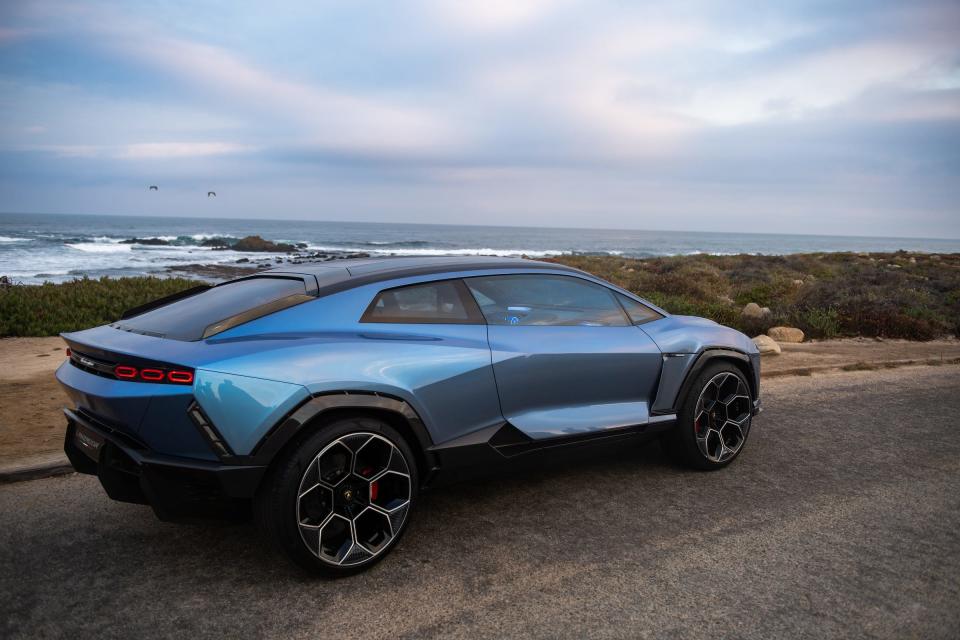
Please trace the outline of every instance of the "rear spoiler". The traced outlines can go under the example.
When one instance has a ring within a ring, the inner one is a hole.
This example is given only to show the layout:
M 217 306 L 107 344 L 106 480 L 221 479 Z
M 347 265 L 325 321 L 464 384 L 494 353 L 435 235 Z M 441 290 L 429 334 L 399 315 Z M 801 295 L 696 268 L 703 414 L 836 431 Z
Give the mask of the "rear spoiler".
M 202 284 L 181 291 L 126 310 L 120 316 L 119 320 L 125 320 L 144 313 L 151 310 L 168 304 L 197 294 L 210 289 L 212 285 Z

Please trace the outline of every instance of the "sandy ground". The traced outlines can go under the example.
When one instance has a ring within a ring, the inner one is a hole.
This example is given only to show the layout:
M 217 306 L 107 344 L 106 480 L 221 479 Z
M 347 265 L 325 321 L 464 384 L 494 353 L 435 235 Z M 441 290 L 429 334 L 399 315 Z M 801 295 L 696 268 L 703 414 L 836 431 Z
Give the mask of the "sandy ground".
M 42 458 L 61 451 L 65 424 L 61 408 L 67 404 L 67 398 L 53 377 L 53 373 L 65 357 L 63 341 L 57 337 L 44 338 L 0 338 L 0 467 L 27 458 Z M 944 340 L 921 343 L 908 341 L 878 341 L 869 338 L 782 345 L 782 355 L 765 357 L 762 365 L 764 374 L 775 375 L 800 368 L 815 372 L 825 368 L 890 361 L 921 361 L 960 358 L 960 340 Z
M 67 397 L 54 378 L 54 372 L 65 358 L 65 343 L 58 337 L 48 338 L 9 338 L 0 340 L 0 466 L 30 456 L 62 451 L 65 423 L 61 409 L 68 403 Z
M 742 456 L 729 467 L 713 473 L 694 472 L 671 465 L 656 446 L 617 446 L 608 454 L 586 451 L 531 471 L 468 482 L 421 496 L 406 536 L 388 558 L 364 574 L 332 582 L 308 578 L 268 550 L 251 526 L 190 526 L 159 523 L 148 507 L 111 502 L 94 477 L 77 475 L 0 486 L 0 638 L 218 638 L 241 635 L 254 638 L 742 638 L 959 638 L 960 630 L 960 444 L 953 416 L 960 414 L 960 365 L 773 378 L 765 382 L 765 411 L 757 418 Z
M 869 338 L 858 338 L 795 344 L 781 343 L 782 354 L 766 357 L 762 360 L 762 370 L 764 374 L 776 374 L 786 370 L 794 370 L 800 368 L 808 368 L 812 371 L 861 364 L 868 366 L 872 363 L 898 361 L 920 361 L 953 360 L 960 357 L 960 340 L 953 339 L 922 342 L 903 340 L 877 340 Z

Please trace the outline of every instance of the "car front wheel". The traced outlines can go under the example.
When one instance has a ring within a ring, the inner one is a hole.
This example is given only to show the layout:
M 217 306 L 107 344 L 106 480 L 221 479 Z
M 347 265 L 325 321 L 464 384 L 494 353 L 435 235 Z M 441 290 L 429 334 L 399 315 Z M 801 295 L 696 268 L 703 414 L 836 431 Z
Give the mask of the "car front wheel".
M 417 469 L 412 451 L 399 433 L 389 425 L 377 419 L 363 416 L 338 420 L 322 427 L 281 460 L 267 478 L 255 501 L 258 524 L 275 545 L 297 564 L 313 572 L 331 576 L 347 575 L 364 570 L 382 558 L 397 543 L 408 524 L 417 493 Z
M 715 363 L 706 366 L 697 376 L 683 400 L 678 415 L 677 425 L 663 439 L 666 450 L 678 461 L 697 469 L 710 470 L 722 468 L 734 460 L 742 452 L 750 430 L 752 415 L 752 405 L 749 387 L 743 374 L 734 365 L 726 363 Z

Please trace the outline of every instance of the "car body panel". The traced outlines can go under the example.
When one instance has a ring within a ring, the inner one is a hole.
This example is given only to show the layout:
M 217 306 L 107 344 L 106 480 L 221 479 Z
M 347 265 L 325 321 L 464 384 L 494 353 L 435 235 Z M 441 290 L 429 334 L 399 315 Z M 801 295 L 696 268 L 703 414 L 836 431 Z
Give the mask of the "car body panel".
M 673 315 L 642 325 L 642 330 L 656 343 L 663 353 L 672 353 L 695 354 L 712 347 L 730 348 L 745 354 L 758 353 L 756 345 L 746 336 L 740 332 L 707 319 L 691 316 Z
M 179 395 L 185 391 L 183 387 L 106 379 L 86 372 L 73 366 L 68 360 L 61 365 L 54 374 L 76 407 L 86 410 L 91 414 L 130 435 L 136 436 L 139 432 L 141 421 L 150 404 L 152 398 Z
M 196 372 L 194 397 L 234 453 L 238 455 L 249 455 L 266 433 L 285 415 L 310 396 L 305 386 L 261 378 L 199 369 Z
M 532 438 L 539 439 L 645 423 L 648 417 L 648 408 L 659 374 L 661 355 L 655 343 L 635 326 L 536 326 L 490 325 L 488 331 L 494 371 L 504 418 Z

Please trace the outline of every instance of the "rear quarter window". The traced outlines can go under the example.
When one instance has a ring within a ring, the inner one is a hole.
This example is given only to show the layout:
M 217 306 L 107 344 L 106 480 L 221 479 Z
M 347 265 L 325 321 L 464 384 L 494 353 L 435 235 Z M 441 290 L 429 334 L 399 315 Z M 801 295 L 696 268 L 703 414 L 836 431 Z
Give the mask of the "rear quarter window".
M 244 279 L 219 285 L 194 295 L 115 323 L 114 327 L 123 330 L 179 340 L 197 340 L 211 336 L 243 323 L 315 298 L 307 294 L 303 279 L 267 276 Z
M 381 291 L 376 295 L 361 318 L 361 322 L 419 324 L 473 324 L 482 323 L 478 309 L 461 281 L 457 280 L 447 280 L 393 288 Z

